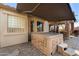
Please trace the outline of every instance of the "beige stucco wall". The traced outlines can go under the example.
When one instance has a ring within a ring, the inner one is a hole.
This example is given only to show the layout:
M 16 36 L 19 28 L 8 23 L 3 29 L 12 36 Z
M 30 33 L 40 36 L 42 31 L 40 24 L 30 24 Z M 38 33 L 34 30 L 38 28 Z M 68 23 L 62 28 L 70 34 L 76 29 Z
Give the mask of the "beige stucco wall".
M 0 41 L 1 39 L 1 11 L 0 13 Z
M 0 22 L 1 28 L 0 26 L 1 31 L 0 40 L 0 46 L 3 47 L 9 46 L 22 43 L 27 42 L 28 42 L 28 19 L 27 15 L 22 15 L 14 12 L 8 11 L 1 9 L 0 14 Z M 26 18 L 26 31 L 21 33 L 8 33 L 7 30 L 7 14 L 16 15 L 14 16 L 23 17 L 25 20 Z M 2 35 L 2 36 L 1 37 L 1 35 Z

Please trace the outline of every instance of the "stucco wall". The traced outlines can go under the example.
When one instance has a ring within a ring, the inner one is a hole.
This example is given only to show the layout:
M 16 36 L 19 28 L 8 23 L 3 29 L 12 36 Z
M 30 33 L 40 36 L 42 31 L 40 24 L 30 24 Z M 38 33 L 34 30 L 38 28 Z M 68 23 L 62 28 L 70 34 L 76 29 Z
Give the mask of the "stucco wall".
M 1 30 L 2 33 L 0 34 L 2 35 L 0 41 L 0 46 L 3 47 L 9 46 L 22 43 L 27 42 L 28 42 L 28 19 L 27 15 L 22 15 L 14 12 L 8 11 L 2 9 L 0 12 L 1 17 L 0 21 L 1 19 L 1 28 L 0 26 Z M 8 33 L 7 30 L 7 14 L 16 15 L 14 16 L 24 17 L 22 18 L 26 19 L 26 29 L 25 27 L 26 31 L 25 32 L 19 33 Z
M 0 41 L 1 39 L 1 11 L 0 13 Z

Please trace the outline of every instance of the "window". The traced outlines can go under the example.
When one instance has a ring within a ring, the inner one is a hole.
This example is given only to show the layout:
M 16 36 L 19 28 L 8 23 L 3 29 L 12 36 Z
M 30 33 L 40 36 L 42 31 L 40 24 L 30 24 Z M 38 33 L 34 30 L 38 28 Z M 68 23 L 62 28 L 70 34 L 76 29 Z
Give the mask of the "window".
M 42 32 L 43 30 L 43 22 L 39 21 L 36 22 L 36 25 L 34 21 L 31 21 L 31 32 L 32 32 L 36 31 L 34 30 L 37 29 L 37 32 Z M 36 28 L 35 29 L 35 27 L 36 27 Z
M 25 30 L 25 19 L 20 17 L 9 15 L 8 16 L 8 32 L 24 32 Z
M 38 32 L 42 32 L 43 30 L 43 23 L 39 21 L 37 23 L 37 30 Z

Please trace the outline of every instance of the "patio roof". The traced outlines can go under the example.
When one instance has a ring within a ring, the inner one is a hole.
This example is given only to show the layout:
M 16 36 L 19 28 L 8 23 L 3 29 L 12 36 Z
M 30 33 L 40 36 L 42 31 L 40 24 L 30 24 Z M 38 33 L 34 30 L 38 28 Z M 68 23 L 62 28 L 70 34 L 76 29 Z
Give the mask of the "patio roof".
M 19 12 L 23 13 L 27 13 L 41 18 L 47 19 L 49 21 L 57 21 L 70 20 L 74 20 L 75 21 L 76 20 L 74 15 L 69 4 L 67 3 L 18 3 L 17 5 L 17 9 L 15 9 Z

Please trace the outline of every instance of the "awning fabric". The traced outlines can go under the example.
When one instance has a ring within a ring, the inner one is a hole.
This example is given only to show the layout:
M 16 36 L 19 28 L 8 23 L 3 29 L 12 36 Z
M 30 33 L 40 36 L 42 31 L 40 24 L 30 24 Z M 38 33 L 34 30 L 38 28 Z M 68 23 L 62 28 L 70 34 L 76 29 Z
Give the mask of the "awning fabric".
M 49 21 L 58 21 L 63 20 L 61 21 L 66 20 L 76 20 L 70 6 L 68 3 L 18 3 L 17 6 L 17 10 L 18 12 L 27 13 L 41 18 L 47 19 Z

